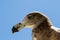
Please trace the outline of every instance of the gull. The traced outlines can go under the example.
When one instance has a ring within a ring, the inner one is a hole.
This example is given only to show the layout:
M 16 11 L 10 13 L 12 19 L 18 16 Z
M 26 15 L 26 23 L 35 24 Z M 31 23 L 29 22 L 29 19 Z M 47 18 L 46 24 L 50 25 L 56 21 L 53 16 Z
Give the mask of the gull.
M 40 12 L 38 12 L 34 11 L 36 12 L 31 12 L 25 16 L 23 20 L 15 25 L 14 25 L 12 29 L 12 33 L 20 32 L 18 31 L 24 28 L 25 27 L 33 29 L 32 30 L 32 40 L 60 40 L 60 28 L 58 28 L 53 25 L 52 24 L 50 20 L 47 16 Z

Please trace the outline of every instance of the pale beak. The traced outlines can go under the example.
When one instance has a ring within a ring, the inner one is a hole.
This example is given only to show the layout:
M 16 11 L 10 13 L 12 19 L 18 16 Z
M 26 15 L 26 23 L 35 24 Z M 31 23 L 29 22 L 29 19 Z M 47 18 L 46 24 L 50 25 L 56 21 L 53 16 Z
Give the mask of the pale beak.
M 17 32 L 25 27 L 25 25 L 21 23 L 14 25 L 12 29 L 12 33 L 13 33 Z

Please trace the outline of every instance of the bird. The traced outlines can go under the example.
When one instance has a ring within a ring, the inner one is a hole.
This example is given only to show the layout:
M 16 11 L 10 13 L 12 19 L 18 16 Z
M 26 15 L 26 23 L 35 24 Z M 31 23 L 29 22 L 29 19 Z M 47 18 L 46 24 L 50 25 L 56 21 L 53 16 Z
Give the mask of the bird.
M 60 40 L 60 28 L 55 27 L 51 22 L 49 18 L 47 16 L 40 12 L 38 12 L 34 11 L 36 12 L 31 12 L 25 16 L 23 20 L 20 22 L 16 24 L 12 27 L 12 33 L 19 32 L 19 30 L 23 29 L 25 27 L 33 29 L 32 30 L 32 40 Z

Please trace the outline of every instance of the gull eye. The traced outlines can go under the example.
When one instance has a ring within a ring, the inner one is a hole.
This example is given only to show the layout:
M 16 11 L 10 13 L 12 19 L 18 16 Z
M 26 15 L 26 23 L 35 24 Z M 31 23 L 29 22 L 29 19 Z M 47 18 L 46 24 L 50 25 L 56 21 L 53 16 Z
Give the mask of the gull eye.
M 33 18 L 33 16 L 28 16 L 28 19 L 32 20 Z

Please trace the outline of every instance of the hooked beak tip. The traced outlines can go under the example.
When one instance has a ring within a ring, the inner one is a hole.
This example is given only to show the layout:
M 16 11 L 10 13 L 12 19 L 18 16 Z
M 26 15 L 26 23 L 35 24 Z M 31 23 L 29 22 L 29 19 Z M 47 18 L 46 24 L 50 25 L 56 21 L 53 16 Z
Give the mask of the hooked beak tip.
M 19 30 L 13 26 L 12 31 L 13 35 L 16 31 L 17 33 Z

